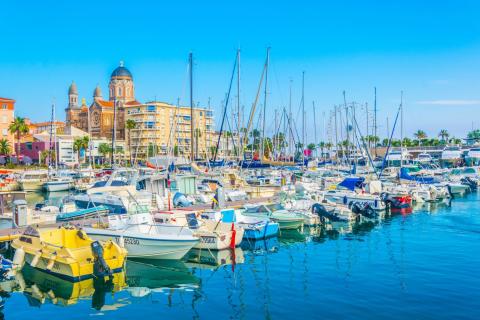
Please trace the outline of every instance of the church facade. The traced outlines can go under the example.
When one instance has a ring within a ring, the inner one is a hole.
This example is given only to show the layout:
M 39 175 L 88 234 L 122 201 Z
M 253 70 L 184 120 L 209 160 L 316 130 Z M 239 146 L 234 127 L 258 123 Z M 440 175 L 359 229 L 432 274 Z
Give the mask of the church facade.
M 78 90 L 74 81 L 70 86 L 68 92 L 68 105 L 66 109 L 66 125 L 71 125 L 84 131 L 90 133 L 92 137 L 112 139 L 114 120 L 114 110 L 116 114 L 116 139 L 125 140 L 125 108 L 129 106 L 141 105 L 135 98 L 135 88 L 132 75 L 128 69 L 121 62 L 119 66 L 113 71 L 110 78 L 108 94 L 108 100 L 104 100 L 100 86 L 96 87 L 93 93 L 93 101 L 88 107 L 84 98 L 79 105 L 78 94 Z

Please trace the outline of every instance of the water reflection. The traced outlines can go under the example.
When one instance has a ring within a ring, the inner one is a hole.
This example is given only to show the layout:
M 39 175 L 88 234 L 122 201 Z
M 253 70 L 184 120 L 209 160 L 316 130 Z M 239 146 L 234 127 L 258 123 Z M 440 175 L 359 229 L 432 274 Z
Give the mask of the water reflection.
M 22 292 L 27 299 L 30 306 L 39 307 L 47 302 L 56 305 L 66 306 L 76 304 L 79 300 L 86 299 L 91 299 L 93 308 L 100 310 L 105 304 L 105 295 L 108 293 L 114 293 L 120 291 L 126 286 L 125 277 L 125 272 L 116 273 L 113 277 L 102 279 L 90 279 L 77 282 L 71 282 L 36 269 L 26 264 L 21 272 L 12 279 L 1 283 L 2 292 L 9 294 L 13 292 Z
M 209 269 L 216 269 L 219 267 L 226 265 L 230 265 L 234 266 L 238 264 L 244 263 L 244 254 L 243 250 L 239 246 L 233 250 L 232 249 L 218 250 L 194 249 L 190 250 L 187 254 L 185 258 L 187 267 L 191 267 Z
M 140 260 L 128 260 L 126 265 L 127 279 L 126 281 L 129 288 L 145 288 L 151 290 L 144 290 L 149 292 L 153 289 L 172 288 L 183 288 L 187 287 L 194 288 L 199 287 L 200 281 L 197 277 L 193 275 L 183 261 L 171 260 L 149 260 L 144 259 Z

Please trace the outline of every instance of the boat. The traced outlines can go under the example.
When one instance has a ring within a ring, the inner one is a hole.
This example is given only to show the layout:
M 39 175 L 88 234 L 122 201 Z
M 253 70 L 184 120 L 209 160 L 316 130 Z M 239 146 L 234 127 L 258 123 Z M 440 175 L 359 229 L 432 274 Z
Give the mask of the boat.
M 476 166 L 480 165 L 480 147 L 472 147 L 468 152 L 465 159 L 467 165 L 470 166 Z
M 54 192 L 67 191 L 73 188 L 74 186 L 74 180 L 72 177 L 64 176 L 52 176 L 43 184 L 43 188 L 47 191 L 50 192 Z
M 148 210 L 137 209 L 126 214 L 108 215 L 108 228 L 84 228 L 88 235 L 96 240 L 105 241 L 112 239 L 128 250 L 127 258 L 164 259 L 180 259 L 193 247 L 199 242 L 199 238 L 194 236 L 193 232 L 189 229 L 184 227 L 171 224 L 158 224 L 154 223 L 152 216 Z
M 463 152 L 460 147 L 456 146 L 449 146 L 445 147 L 441 154 L 440 163 L 445 167 L 457 166 L 458 165 L 462 162 L 462 158 Z
M 186 210 L 172 210 L 170 211 L 162 211 L 155 213 L 155 221 L 159 223 L 168 223 L 183 227 L 187 227 L 192 230 L 194 236 L 200 238 L 200 241 L 193 247 L 197 249 L 220 250 L 237 247 L 241 243 L 244 233 L 244 228 L 236 227 L 234 223 L 228 223 L 211 219 L 204 219 L 200 218 L 200 213 L 196 211 Z
M 294 212 L 291 212 L 284 208 L 281 204 L 277 203 L 273 203 L 271 204 L 265 204 L 250 206 L 246 207 L 242 213 L 243 216 L 247 216 L 261 218 L 267 218 L 274 222 L 278 223 L 280 230 L 294 229 L 298 229 L 303 227 L 304 223 L 304 217 L 301 215 Z
M 41 191 L 44 183 L 48 180 L 48 172 L 44 170 L 29 170 L 22 173 L 18 181 L 22 190 L 27 192 L 34 191 Z
M 418 154 L 417 158 L 415 160 L 417 163 L 424 164 L 432 163 L 433 162 L 433 158 L 429 153 L 425 152 Z
M 100 278 L 110 276 L 115 273 L 121 272 L 123 269 L 127 251 L 112 241 L 100 242 L 92 240 L 83 230 L 72 227 L 68 227 L 38 229 L 29 226 L 20 237 L 12 241 L 12 247 L 16 250 L 13 260 L 16 268 L 21 268 L 25 263 L 37 269 L 56 276 L 62 279 L 75 282 L 93 278 Z
M 385 161 L 386 161 L 388 166 L 397 166 L 397 167 L 407 163 L 411 161 L 411 156 L 407 149 L 405 148 L 393 148 L 385 157 Z
M 279 231 L 279 225 L 277 222 L 273 222 L 266 218 L 263 218 L 251 216 L 246 216 L 239 213 L 237 215 L 237 224 L 245 230 L 244 234 L 244 238 L 250 240 L 256 240 L 267 239 L 271 237 L 277 236 Z

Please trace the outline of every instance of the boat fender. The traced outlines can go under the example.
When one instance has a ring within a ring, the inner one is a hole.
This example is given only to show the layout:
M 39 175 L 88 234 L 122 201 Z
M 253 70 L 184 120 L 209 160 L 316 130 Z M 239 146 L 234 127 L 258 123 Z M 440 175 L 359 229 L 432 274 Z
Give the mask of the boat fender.
M 42 254 L 42 250 L 39 250 L 35 255 L 30 264 L 32 267 L 36 267 L 39 261 Z
M 23 266 L 25 262 L 25 252 L 22 246 L 15 251 L 14 259 L 13 257 L 13 263 L 14 269 L 21 269 Z
M 57 254 L 58 253 L 54 252 L 51 257 L 46 267 L 46 269 L 50 271 L 53 267 L 56 259 L 57 258 Z
M 122 248 L 125 248 L 125 244 L 124 237 L 122 234 L 119 239 L 118 245 Z
M 91 243 L 91 245 L 92 253 L 94 257 L 94 265 L 93 272 L 94 276 L 99 277 L 103 277 L 107 275 L 111 275 L 112 273 L 104 258 L 103 253 L 103 248 L 101 244 L 97 241 L 95 241 Z

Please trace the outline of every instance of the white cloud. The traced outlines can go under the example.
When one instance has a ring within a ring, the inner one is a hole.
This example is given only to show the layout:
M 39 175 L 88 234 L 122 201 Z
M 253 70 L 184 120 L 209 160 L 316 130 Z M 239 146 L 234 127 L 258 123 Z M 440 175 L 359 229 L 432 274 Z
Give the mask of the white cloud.
M 463 106 L 474 105 L 478 105 L 480 104 L 480 100 L 426 100 L 424 101 L 417 101 L 416 104 L 423 105 L 427 105 L 446 106 Z

